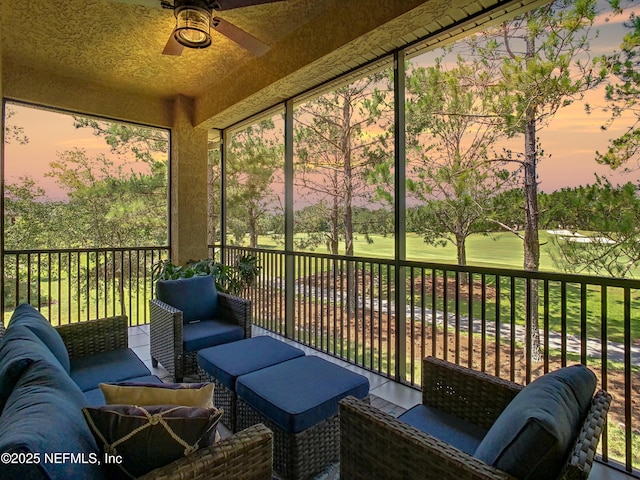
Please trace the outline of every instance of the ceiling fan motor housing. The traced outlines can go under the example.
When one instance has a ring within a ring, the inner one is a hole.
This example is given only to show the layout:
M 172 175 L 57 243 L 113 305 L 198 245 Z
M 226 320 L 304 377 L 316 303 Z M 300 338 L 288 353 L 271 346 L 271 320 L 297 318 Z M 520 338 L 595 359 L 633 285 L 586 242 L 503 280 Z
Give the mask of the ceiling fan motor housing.
M 176 40 L 181 44 L 190 48 L 207 48 L 211 43 L 211 38 L 210 33 L 212 14 L 211 2 L 204 0 L 175 0 L 174 5 L 176 21 L 176 27 L 173 33 Z
M 173 8 L 177 11 L 178 9 L 189 8 L 199 8 L 211 12 L 215 9 L 217 1 L 212 0 L 174 0 L 173 4 Z

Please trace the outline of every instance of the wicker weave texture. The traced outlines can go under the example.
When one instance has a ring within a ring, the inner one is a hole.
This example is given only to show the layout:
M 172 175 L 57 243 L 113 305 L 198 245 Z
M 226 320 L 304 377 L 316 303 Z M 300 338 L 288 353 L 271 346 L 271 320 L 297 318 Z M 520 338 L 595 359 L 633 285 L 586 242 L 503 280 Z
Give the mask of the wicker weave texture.
M 143 480 L 250 480 L 271 480 L 273 471 L 272 466 L 272 449 L 273 441 L 272 432 L 263 425 L 255 425 L 215 444 L 214 446 L 197 451 L 166 466 L 157 469 L 139 478 Z
M 391 479 L 434 479 L 449 478 L 458 480 L 473 479 L 507 479 L 512 477 L 441 441 L 404 423 L 399 420 L 356 399 L 350 397 L 340 402 L 340 424 L 341 445 L 340 480 L 379 478 Z M 423 378 L 428 392 L 423 395 L 427 404 L 467 419 L 480 425 L 490 419 L 499 415 L 496 404 L 503 409 L 522 386 L 467 369 L 445 361 L 428 358 L 423 362 Z M 608 393 L 600 390 L 595 396 L 566 464 L 558 480 L 586 480 L 591 468 L 600 436 L 612 398 Z M 488 385 L 478 385 L 484 380 Z
M 423 361 L 423 387 L 422 400 L 424 404 L 465 420 L 486 429 L 490 428 L 505 408 L 524 386 L 504 380 L 484 373 L 479 372 L 442 360 L 427 356 Z
M 70 358 L 80 357 L 102 352 L 105 352 L 117 349 L 124 349 L 128 348 L 128 320 L 126 316 L 111 317 L 64 325 L 57 326 L 56 329 L 61 336 L 66 347 Z
M 590 473 L 597 449 L 599 439 L 605 424 L 608 411 L 610 407 L 612 399 L 611 395 L 603 390 L 599 390 L 596 394 L 583 424 L 581 431 L 576 440 L 571 453 L 569 460 L 565 466 L 559 480 L 586 480 Z
M 272 430 L 274 435 L 274 451 L 273 455 L 274 469 L 284 480 L 299 480 L 306 479 L 319 472 L 328 465 L 338 461 L 340 453 L 340 424 L 337 414 L 299 433 L 289 433 L 283 430 L 276 424 L 238 397 L 237 402 L 237 426 L 241 429 L 246 428 L 253 424 L 262 423 Z
M 225 320 L 238 325 L 242 327 L 244 331 L 244 338 L 250 338 L 252 334 L 252 306 L 251 301 L 240 297 L 220 292 L 218 292 L 218 317 Z
M 236 393 L 227 388 L 202 368 L 198 366 L 198 373 L 200 380 L 214 383 L 214 390 L 213 403 L 215 407 L 223 409 L 224 411 L 221 421 L 230 431 L 235 432 L 237 431 L 236 418 L 236 401 L 237 397 Z
M 348 397 L 340 402 L 340 476 L 341 480 L 381 478 L 392 480 L 438 480 L 445 479 L 466 480 L 489 479 L 514 479 L 514 477 L 489 466 L 469 455 L 454 448 L 447 444 L 404 423 L 394 417 L 352 397 Z

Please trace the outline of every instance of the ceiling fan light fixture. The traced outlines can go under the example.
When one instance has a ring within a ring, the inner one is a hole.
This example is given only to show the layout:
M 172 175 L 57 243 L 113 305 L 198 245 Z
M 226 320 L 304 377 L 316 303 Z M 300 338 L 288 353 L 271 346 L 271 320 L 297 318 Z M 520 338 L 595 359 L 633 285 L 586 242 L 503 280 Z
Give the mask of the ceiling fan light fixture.
M 177 42 L 188 48 L 205 48 L 211 45 L 210 27 L 211 17 L 211 13 L 205 9 L 192 6 L 184 6 L 175 9 L 176 27 L 174 31 L 174 36 Z

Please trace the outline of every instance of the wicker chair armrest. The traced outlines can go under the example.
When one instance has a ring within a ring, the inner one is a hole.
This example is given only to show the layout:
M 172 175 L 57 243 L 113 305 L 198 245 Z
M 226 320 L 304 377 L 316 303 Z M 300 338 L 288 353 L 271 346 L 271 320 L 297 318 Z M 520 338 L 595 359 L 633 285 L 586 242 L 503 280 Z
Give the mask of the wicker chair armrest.
M 271 480 L 273 464 L 272 451 L 272 432 L 262 424 L 257 424 L 221 441 L 210 447 L 199 450 L 186 457 L 154 470 L 139 478 L 143 480 L 192 480 L 198 479 L 260 480 Z
M 575 442 L 570 456 L 559 479 L 562 480 L 586 480 L 589 476 L 596 453 L 597 448 L 602 431 L 606 422 L 607 414 L 611 404 L 612 396 L 607 392 L 603 390 L 599 390 L 594 397 L 589 411 L 583 423 L 581 431 Z
M 117 349 L 128 348 L 128 320 L 126 316 L 115 316 L 105 318 L 70 324 L 56 326 L 55 328 L 61 336 L 66 347 L 70 358 L 79 357 L 113 350 Z
M 152 299 L 151 301 L 150 299 L 150 304 L 152 304 L 162 311 L 165 312 L 170 315 L 178 315 L 182 316 L 182 311 L 160 300 L 156 299 Z
M 490 428 L 505 408 L 524 386 L 501 379 L 485 373 L 479 372 L 433 357 L 426 357 L 423 361 L 423 404 L 430 406 L 459 418 L 463 419 L 486 429 Z
M 218 292 L 218 309 L 217 314 L 222 319 L 230 321 L 242 327 L 245 332 L 245 338 L 251 338 L 252 312 L 252 308 L 251 301 L 240 297 L 220 292 Z
M 152 358 L 160 362 L 178 381 L 182 381 L 183 373 L 183 344 L 182 337 L 183 315 L 182 311 L 172 306 L 157 299 L 153 299 L 149 301 L 150 318 L 149 326 L 150 340 L 150 351 Z
M 461 480 L 502 479 L 500 480 L 515 479 L 508 474 L 494 468 L 438 439 L 416 429 L 388 414 L 352 397 L 348 397 L 340 402 L 340 433 L 341 451 L 340 474 L 341 480 L 384 478 L 388 480 L 439 480 L 445 478 Z

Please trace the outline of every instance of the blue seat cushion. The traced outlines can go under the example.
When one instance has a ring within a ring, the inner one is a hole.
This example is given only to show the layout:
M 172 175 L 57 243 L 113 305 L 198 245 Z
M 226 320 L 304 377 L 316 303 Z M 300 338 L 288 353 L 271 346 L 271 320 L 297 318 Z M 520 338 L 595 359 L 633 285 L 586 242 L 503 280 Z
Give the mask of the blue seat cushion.
M 101 389 L 99 387 L 83 392 L 85 397 L 85 402 L 83 406 L 96 407 L 105 405 L 105 399 Z M 154 375 L 145 376 L 128 379 L 127 378 L 127 382 L 134 382 L 148 384 L 150 383 L 155 384 L 159 384 L 163 383 L 161 379 Z
M 398 417 L 398 419 L 414 427 L 419 430 L 431 435 L 464 452 L 473 455 L 482 440 L 486 434 L 487 430 L 449 414 L 428 406 L 422 405 L 416 405 Z
M 295 358 L 305 355 L 303 351 L 297 348 L 269 336 L 258 336 L 200 350 L 197 356 L 198 364 L 208 373 L 220 383 L 230 390 L 235 391 L 236 380 L 239 376 Z
M 198 322 L 184 324 L 183 329 L 183 349 L 188 352 L 200 350 L 209 347 L 236 341 L 244 338 L 244 329 L 238 325 L 225 322 L 218 320 L 206 320 Z
M 126 348 L 108 351 L 71 359 L 71 377 L 83 392 L 97 388 L 99 383 L 104 382 L 117 382 L 150 375 L 152 374 L 147 367 L 131 349 Z
M 100 451 L 85 420 L 81 409 L 84 402 L 84 395 L 59 364 L 42 359 L 35 361 L 24 371 L 7 402 L 3 413 L 0 417 L 0 453 L 38 453 L 42 457 L 39 464 L 28 464 L 2 465 L 2 480 L 22 480 L 40 478 L 65 480 L 70 479 L 104 479 L 105 475 L 99 464 L 92 460 L 101 460 Z M 67 460 L 62 462 L 45 462 L 45 454 L 53 454 L 61 452 L 75 454 L 76 461 Z
M 557 477 L 577 435 L 591 403 L 596 385 L 596 377 L 589 369 L 581 365 L 576 365 L 557 370 L 540 377 L 521 390 L 500 415 L 476 450 L 474 456 L 483 461 L 522 480 L 549 479 Z
M 248 404 L 271 420 L 283 430 L 290 433 L 297 433 L 307 429 L 337 414 L 339 400 L 350 395 L 360 398 L 366 397 L 369 392 L 369 382 L 367 378 L 316 356 L 303 356 L 241 376 L 237 379 L 236 388 L 237 395 Z
M 41 313 L 29 304 L 22 304 L 17 306 L 12 316 L 7 330 L 19 325 L 24 326 L 32 331 L 50 350 L 66 371 L 70 372 L 70 362 L 68 352 L 60 335 L 52 325 L 43 317 Z
M 215 284 L 215 279 L 211 276 L 197 276 L 193 277 L 173 280 L 159 280 L 156 285 L 156 290 L 157 298 L 163 302 L 175 307 L 183 312 L 183 322 L 186 323 L 198 320 L 208 320 L 216 317 L 216 311 L 218 303 L 218 296 Z
M 32 330 L 23 325 L 14 324 L 12 327 L 7 329 L 0 346 L 0 412 L 2 412 L 5 404 L 12 392 L 16 383 L 27 368 L 36 360 L 44 360 L 57 365 L 62 369 L 65 369 L 51 351 Z

